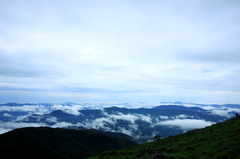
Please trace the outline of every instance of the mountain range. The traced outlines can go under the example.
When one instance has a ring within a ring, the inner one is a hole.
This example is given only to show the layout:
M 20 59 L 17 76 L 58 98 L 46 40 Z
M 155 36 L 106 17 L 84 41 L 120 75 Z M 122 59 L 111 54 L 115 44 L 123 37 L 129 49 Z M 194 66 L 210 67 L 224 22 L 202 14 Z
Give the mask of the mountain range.
M 67 102 L 58 104 L 46 103 L 12 103 L 0 104 L 0 133 L 6 132 L 21 127 L 35 127 L 44 126 L 56 128 L 63 128 L 83 130 L 86 129 L 94 129 L 102 131 L 123 133 L 133 137 L 136 142 L 141 143 L 151 141 L 154 136 L 159 135 L 163 137 L 167 137 L 179 134 L 198 128 L 202 128 L 228 119 L 232 117 L 237 113 L 240 113 L 240 105 L 236 104 L 227 104 L 223 105 L 215 104 L 202 104 L 178 102 L 170 103 L 146 103 L 142 102 L 128 103 L 80 103 L 82 104 Z M 161 104 L 155 107 L 153 104 Z
M 84 128 L 89 129 L 95 129 L 103 131 L 107 131 L 118 132 L 124 133 L 134 137 L 135 141 L 141 142 L 145 142 L 151 140 L 154 136 L 159 134 L 163 137 L 166 137 L 179 134 L 202 126 L 208 126 L 214 123 L 220 122 L 228 119 L 229 118 L 218 115 L 214 115 L 210 112 L 201 108 L 197 107 L 187 107 L 176 105 L 165 105 L 161 106 L 158 106 L 150 109 L 144 108 L 133 109 L 114 107 L 105 108 L 100 110 L 99 109 L 93 110 L 79 110 L 77 115 L 76 113 L 72 114 L 71 112 L 60 110 L 56 110 L 48 114 L 41 114 L 43 115 L 34 114 L 30 115 L 23 119 L 16 122 L 27 123 L 43 123 L 50 126 L 57 125 L 58 123 L 59 127 L 66 125 L 73 125 Z M 196 122 L 192 126 L 192 127 L 186 124 L 192 122 Z M 174 122 L 176 123 L 174 126 Z

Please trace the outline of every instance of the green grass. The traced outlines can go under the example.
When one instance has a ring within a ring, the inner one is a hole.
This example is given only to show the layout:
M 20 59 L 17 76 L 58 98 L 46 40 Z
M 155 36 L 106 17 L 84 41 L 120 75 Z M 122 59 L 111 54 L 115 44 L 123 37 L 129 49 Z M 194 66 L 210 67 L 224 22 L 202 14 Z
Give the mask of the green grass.
M 218 123 L 206 128 L 193 130 L 183 134 L 166 138 L 156 141 L 147 143 L 121 150 L 117 151 L 107 151 L 102 153 L 97 156 L 90 157 L 87 159 L 125 159 L 146 158 L 144 159 L 151 158 L 155 155 L 155 151 L 157 151 L 166 159 L 240 159 L 240 117 L 230 118 L 228 121 Z M 145 151 L 148 144 L 153 150 L 149 152 Z

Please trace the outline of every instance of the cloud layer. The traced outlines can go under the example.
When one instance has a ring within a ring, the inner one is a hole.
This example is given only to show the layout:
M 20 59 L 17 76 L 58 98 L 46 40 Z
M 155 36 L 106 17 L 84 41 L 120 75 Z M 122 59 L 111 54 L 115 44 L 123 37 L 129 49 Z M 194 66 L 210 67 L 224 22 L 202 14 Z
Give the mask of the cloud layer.
M 240 87 L 240 65 L 239 42 L 240 24 L 239 20 L 240 10 L 240 2 L 233 0 L 228 1 L 218 0 L 188 1 L 180 2 L 175 0 L 167 1 L 108 1 L 69 1 L 61 0 L 57 2 L 52 0 L 46 1 L 37 0 L 33 1 L 14 1 L 1 1 L 0 14 L 0 94 L 0 102 L 51 102 L 74 101 L 78 102 L 87 101 L 171 101 L 177 100 L 199 102 L 239 102 Z
M 196 129 L 201 128 L 212 125 L 213 123 L 214 125 L 214 122 L 204 121 L 205 120 L 189 119 L 177 119 L 173 120 L 170 120 L 161 122 L 156 125 L 169 125 L 178 126 L 182 128 L 183 129 Z

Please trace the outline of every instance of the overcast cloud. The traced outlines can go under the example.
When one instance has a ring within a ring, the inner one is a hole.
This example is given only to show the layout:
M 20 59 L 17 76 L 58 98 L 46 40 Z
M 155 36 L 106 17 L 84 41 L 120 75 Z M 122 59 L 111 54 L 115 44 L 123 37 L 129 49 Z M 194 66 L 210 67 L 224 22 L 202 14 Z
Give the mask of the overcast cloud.
M 9 1 L 0 0 L 0 103 L 9 102 L 62 102 L 66 101 L 79 102 L 89 101 L 94 102 L 106 101 L 110 102 L 119 101 L 174 101 L 199 102 L 240 102 L 240 88 L 240 20 L 240 2 L 236 0 L 204 0 L 198 1 L 186 0 L 182 1 L 168 0 L 159 1 L 155 0 L 146 1 L 142 0 L 115 0 L 71 1 L 61 0 L 57 1 L 51 0 L 13 0 Z

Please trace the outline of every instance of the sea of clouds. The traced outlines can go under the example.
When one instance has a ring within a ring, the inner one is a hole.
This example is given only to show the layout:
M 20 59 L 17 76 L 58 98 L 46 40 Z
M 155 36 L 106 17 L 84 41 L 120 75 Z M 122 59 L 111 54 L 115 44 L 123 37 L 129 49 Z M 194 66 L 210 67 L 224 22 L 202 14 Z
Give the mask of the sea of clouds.
M 91 129 L 103 129 L 106 131 L 110 131 L 121 132 L 132 136 L 134 131 L 135 133 L 138 129 L 137 121 L 141 121 L 151 124 L 149 126 L 153 128 L 160 125 L 173 126 L 177 126 L 183 129 L 183 131 L 186 130 L 201 128 L 215 124 L 212 122 L 194 118 L 194 116 L 190 116 L 185 114 L 181 114 L 177 116 L 159 116 L 154 118 L 149 115 L 137 114 L 125 114 L 119 113 L 113 114 L 109 114 L 102 109 L 113 106 L 129 108 L 152 108 L 156 106 L 162 105 L 166 105 L 166 103 L 155 103 L 133 102 L 131 103 L 75 103 L 67 104 L 63 103 L 57 104 L 50 104 L 22 105 L 10 106 L 2 104 L 0 107 L 0 117 L 12 118 L 12 121 L 0 121 L 0 132 L 1 134 L 17 128 L 28 127 L 50 126 L 43 123 L 28 123 L 18 122 L 21 120 L 32 114 L 36 114 L 35 118 L 38 118 L 38 115 L 47 114 L 55 110 L 61 110 L 69 114 L 76 115 L 82 115 L 78 110 L 94 109 L 98 109 L 102 110 L 105 117 L 99 118 L 86 120 L 83 122 L 74 124 L 66 122 L 58 122 L 57 118 L 53 117 L 46 119 L 56 124 L 51 125 L 51 127 L 59 127 L 76 126 L 80 126 Z M 218 115 L 223 116 L 228 118 L 232 117 L 231 112 L 240 113 L 239 105 L 231 106 L 222 105 L 202 104 L 190 104 L 186 103 L 181 105 L 188 107 L 199 107 L 203 109 L 207 110 L 213 114 L 211 115 Z M 129 123 L 127 128 L 121 126 L 114 130 L 107 125 L 116 125 L 118 120 L 123 120 Z M 12 115 L 17 112 L 24 113 L 24 115 Z M 167 104 L 173 104 L 172 102 Z M 154 131 L 152 135 L 155 135 Z

